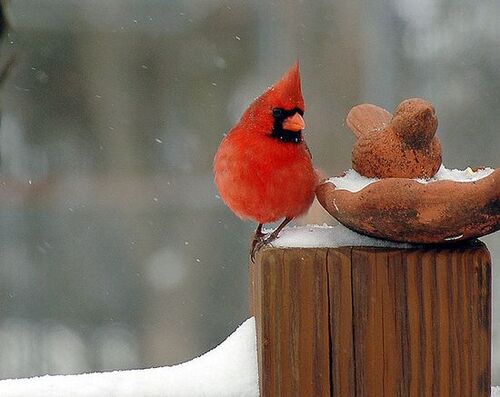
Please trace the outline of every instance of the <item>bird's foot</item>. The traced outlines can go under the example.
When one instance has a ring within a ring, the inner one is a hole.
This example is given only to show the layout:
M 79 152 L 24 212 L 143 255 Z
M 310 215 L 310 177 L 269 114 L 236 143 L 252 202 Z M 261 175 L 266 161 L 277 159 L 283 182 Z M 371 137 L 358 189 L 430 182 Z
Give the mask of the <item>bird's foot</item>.
M 255 261 L 255 256 L 258 251 L 262 246 L 262 242 L 266 234 L 262 232 L 263 224 L 259 224 L 256 230 L 252 241 L 251 248 L 251 259 L 253 264 Z
M 283 222 L 272 232 L 266 235 L 266 234 L 262 232 L 262 224 L 259 224 L 256 231 L 252 242 L 251 249 L 251 257 L 252 263 L 255 263 L 255 257 L 259 250 L 263 247 L 273 242 L 278 236 L 280 232 L 293 218 L 285 218 Z
M 259 250 L 266 244 L 265 235 L 261 235 L 263 236 L 254 236 L 251 247 L 251 257 L 252 263 L 255 263 L 255 257 Z
M 265 246 L 271 243 L 277 238 L 277 234 L 273 232 L 267 235 L 258 236 L 254 236 L 254 238 L 252 242 L 251 251 L 251 259 L 254 264 L 255 262 L 255 257 L 256 255 L 259 251 L 261 249 Z

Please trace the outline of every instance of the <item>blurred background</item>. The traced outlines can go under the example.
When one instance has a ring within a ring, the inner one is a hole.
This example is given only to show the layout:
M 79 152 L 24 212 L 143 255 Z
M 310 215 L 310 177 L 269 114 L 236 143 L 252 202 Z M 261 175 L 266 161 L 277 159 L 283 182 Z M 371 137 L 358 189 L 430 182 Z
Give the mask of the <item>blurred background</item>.
M 235 218 L 217 196 L 211 170 L 213 156 L 222 137 L 256 96 L 281 76 L 296 58 L 300 59 L 306 104 L 307 140 L 317 166 L 331 176 L 349 168 L 353 136 L 344 125 L 344 117 L 353 105 L 369 101 L 392 110 L 403 98 L 421 96 L 435 103 L 446 166 L 457 168 L 482 165 L 500 167 L 500 24 L 500 2 L 493 0 L 425 0 L 329 1 L 160 0 L 18 0 L 9 2 L 7 11 L 13 30 L 3 41 L 2 57 L 15 52 L 16 62 L 3 88 L 0 145 L 0 378 L 157 366 L 184 362 L 214 347 L 248 317 L 247 259 L 249 240 L 255 226 Z M 500 233 L 484 238 L 491 252 L 494 265 L 493 319 L 493 384 L 500 384 Z M 334 222 L 324 211 L 316 205 L 300 223 Z

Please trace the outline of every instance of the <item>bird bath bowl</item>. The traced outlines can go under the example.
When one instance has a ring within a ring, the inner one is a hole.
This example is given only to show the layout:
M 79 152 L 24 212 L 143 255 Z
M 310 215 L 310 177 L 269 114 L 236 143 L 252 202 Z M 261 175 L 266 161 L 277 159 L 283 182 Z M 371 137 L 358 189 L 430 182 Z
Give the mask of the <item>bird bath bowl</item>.
M 460 171 L 450 171 L 443 168 L 432 179 L 426 180 L 402 178 L 388 178 L 380 179 L 363 177 L 352 170 L 339 177 L 331 178 L 319 185 L 316 191 L 318 200 L 327 211 L 342 224 L 363 234 L 394 241 L 416 243 L 445 243 L 461 241 L 486 235 L 500 229 L 500 170 L 485 169 Z M 470 177 L 463 177 L 467 172 Z

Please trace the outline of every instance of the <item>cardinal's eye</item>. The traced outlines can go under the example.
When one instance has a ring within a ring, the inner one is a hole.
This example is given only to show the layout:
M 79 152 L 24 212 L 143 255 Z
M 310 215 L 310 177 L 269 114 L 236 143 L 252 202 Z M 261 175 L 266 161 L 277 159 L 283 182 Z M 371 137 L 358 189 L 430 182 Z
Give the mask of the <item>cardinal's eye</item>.
M 285 113 L 284 109 L 278 108 L 274 108 L 272 112 L 273 112 L 273 117 L 279 119 L 284 117 Z

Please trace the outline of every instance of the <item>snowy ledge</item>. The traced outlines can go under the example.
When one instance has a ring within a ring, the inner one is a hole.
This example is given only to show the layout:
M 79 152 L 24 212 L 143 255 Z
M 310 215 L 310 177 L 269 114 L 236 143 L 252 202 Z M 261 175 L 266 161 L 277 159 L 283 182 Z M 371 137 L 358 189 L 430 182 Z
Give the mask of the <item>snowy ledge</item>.
M 298 247 L 307 248 L 320 248 L 324 247 L 333 248 L 348 246 L 383 247 L 394 248 L 409 248 L 416 247 L 416 245 L 405 243 L 399 243 L 391 241 L 374 238 L 355 232 L 340 224 L 333 226 L 325 225 L 312 225 L 288 227 L 282 230 L 278 238 L 272 244 L 273 247 L 286 248 Z
M 464 170 L 448 169 L 442 165 L 441 166 L 435 176 L 429 179 L 415 179 L 418 183 L 425 184 L 447 180 L 457 182 L 462 182 L 464 183 L 477 181 L 486 177 L 493 173 L 494 169 L 490 168 L 486 168 L 475 171 L 470 168 L 470 167 Z M 361 175 L 351 168 L 350 170 L 346 171 L 344 176 L 330 178 L 326 182 L 332 182 L 336 187 L 336 189 L 345 190 L 352 192 L 357 192 L 369 185 L 380 180 L 377 178 L 369 178 Z
M 255 326 L 254 317 L 245 322 L 219 346 L 205 354 L 188 362 L 170 367 L 62 376 L 46 376 L 27 379 L 4 380 L 0 382 L 0 397 L 60 397 L 64 396 L 79 397 L 234 397 L 259 397 Z M 492 397 L 500 397 L 500 387 L 492 387 Z
M 255 397 L 259 396 L 258 385 L 255 327 L 254 319 L 250 318 L 222 343 L 214 349 L 195 359 L 175 366 L 138 370 L 133 370 L 62 376 L 45 376 L 26 379 L 4 380 L 0 381 L 0 396 L 5 397 L 151 397 Z

